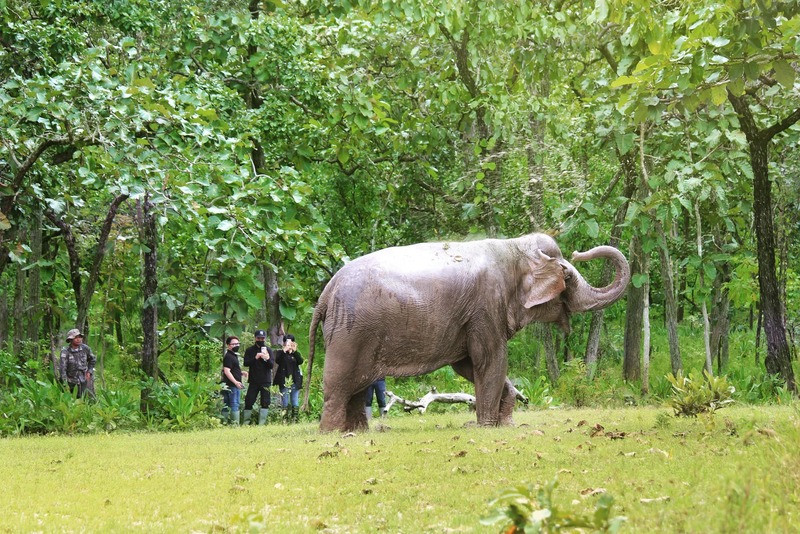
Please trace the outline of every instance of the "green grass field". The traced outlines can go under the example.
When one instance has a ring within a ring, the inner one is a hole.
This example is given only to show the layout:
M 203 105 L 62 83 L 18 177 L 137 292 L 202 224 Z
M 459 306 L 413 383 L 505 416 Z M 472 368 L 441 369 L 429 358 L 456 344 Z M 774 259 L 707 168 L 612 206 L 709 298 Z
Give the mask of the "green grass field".
M 677 419 L 665 408 L 652 408 L 522 411 L 515 415 L 517 426 L 491 429 L 463 425 L 474 420 L 472 412 L 393 416 L 372 425 L 390 427 L 350 436 L 318 433 L 316 425 L 227 428 L 189 433 L 144 433 L 64 437 L 26 437 L 0 440 L 0 531 L 126 531 L 409 532 L 491 532 L 499 529 L 479 524 L 491 498 L 510 486 L 559 480 L 554 497 L 559 506 L 589 513 L 598 497 L 582 495 L 602 488 L 616 499 L 612 514 L 627 516 L 623 532 L 797 532 L 800 519 L 800 411 L 797 407 L 730 407 L 709 418 Z M 591 437 L 597 423 L 605 430 Z

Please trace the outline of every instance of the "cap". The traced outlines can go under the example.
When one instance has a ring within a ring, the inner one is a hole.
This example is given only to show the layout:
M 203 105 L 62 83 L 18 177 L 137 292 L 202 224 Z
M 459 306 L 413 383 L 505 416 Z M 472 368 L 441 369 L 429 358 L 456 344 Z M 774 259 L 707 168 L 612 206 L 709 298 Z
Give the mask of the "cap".
M 266 332 L 263 330 L 262 330 L 258 329 L 260 330 L 255 330 L 254 335 L 256 337 L 266 337 Z
M 82 334 L 79 329 L 72 329 L 68 331 L 66 339 L 68 341 L 70 341 L 76 337 L 81 336 L 82 338 Z

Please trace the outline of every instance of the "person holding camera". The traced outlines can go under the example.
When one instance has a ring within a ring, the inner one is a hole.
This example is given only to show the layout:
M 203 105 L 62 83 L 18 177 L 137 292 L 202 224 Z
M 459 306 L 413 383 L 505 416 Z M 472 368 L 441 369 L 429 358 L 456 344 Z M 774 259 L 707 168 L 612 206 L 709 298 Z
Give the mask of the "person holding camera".
M 242 372 L 237 355 L 240 345 L 240 341 L 236 336 L 231 336 L 226 339 L 227 350 L 223 358 L 223 365 L 222 382 L 228 387 L 222 391 L 225 408 L 223 415 L 223 419 L 227 419 L 229 414 L 231 424 L 235 426 L 239 426 L 239 411 L 241 390 L 243 387 L 242 378 L 247 374 Z
M 275 382 L 279 387 L 281 395 L 281 402 L 284 413 L 284 417 L 287 422 L 297 422 L 299 409 L 298 406 L 298 400 L 299 392 L 302 387 L 303 376 L 300 367 L 303 362 L 302 356 L 297 350 L 297 345 L 295 341 L 295 337 L 291 334 L 284 335 L 284 345 L 282 349 L 277 352 L 276 357 L 277 369 L 275 378 Z M 292 381 L 290 394 L 286 383 L 287 379 L 291 379 Z M 289 411 L 289 403 L 291 403 L 291 415 Z
M 249 424 L 251 420 L 252 409 L 256 399 L 260 395 L 260 407 L 258 421 L 258 425 L 264 425 L 267 419 L 270 402 L 270 388 L 272 381 L 272 373 L 274 362 L 272 350 L 266 345 L 266 333 L 263 329 L 254 331 L 255 343 L 244 352 L 244 364 L 249 370 L 249 382 L 245 398 L 244 419 L 244 424 Z

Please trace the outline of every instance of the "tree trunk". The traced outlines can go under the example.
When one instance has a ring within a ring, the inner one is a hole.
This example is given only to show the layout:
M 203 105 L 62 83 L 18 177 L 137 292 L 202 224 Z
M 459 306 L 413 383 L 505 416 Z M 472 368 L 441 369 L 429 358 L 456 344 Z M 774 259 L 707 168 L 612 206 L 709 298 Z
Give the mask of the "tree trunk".
M 280 310 L 280 298 L 277 275 L 266 262 L 263 267 L 263 274 L 265 282 L 265 305 L 270 341 L 273 346 L 282 345 L 284 332 Z
M 685 299 L 681 296 L 686 294 L 687 282 L 688 265 L 684 266 L 682 271 L 677 272 L 676 275 L 679 279 L 678 281 L 677 314 L 677 321 L 680 323 L 684 321 Z M 689 242 L 689 237 L 691 234 L 691 228 L 690 217 L 688 211 L 683 211 L 683 219 L 681 229 L 687 243 Z
M 758 367 L 760 361 L 759 354 L 761 333 L 762 331 L 762 322 L 763 316 L 759 306 L 758 312 L 758 316 L 756 330 L 755 353 L 755 363 Z
M 540 338 L 544 346 L 547 370 L 549 378 L 552 384 L 556 384 L 560 374 L 556 353 L 552 329 L 553 328 L 550 324 L 536 323 L 539 331 Z
M 677 307 L 673 281 L 673 273 L 669 251 L 663 226 L 659 220 L 655 219 L 656 228 L 659 244 L 658 249 L 659 251 L 660 265 L 665 301 L 665 319 L 668 335 L 671 368 L 674 375 L 683 368 L 677 328 Z
M 74 294 L 76 309 L 80 307 L 82 292 L 81 293 L 82 283 L 80 273 L 80 262 L 77 250 L 76 241 L 70 225 L 65 222 L 62 218 L 57 216 L 51 209 L 45 208 L 45 214 L 50 221 L 60 229 L 68 254 L 70 279 Z
M 624 172 L 625 178 L 625 184 L 623 190 L 624 201 L 616 211 L 608 245 L 618 248 L 622 231 L 622 226 L 631 200 L 636 193 L 637 174 L 633 172 Z M 600 340 L 604 318 L 604 308 L 592 312 L 586 349 L 585 358 L 587 369 L 587 374 L 592 377 L 597 364 Z M 614 267 L 607 261 L 603 268 L 602 285 L 607 285 L 611 281 L 614 274 Z M 600 200 L 606 201 L 613 192 L 612 184 Z
M 785 328 L 779 288 L 775 267 L 775 247 L 771 199 L 771 185 L 768 177 L 767 142 L 751 144 L 750 153 L 754 179 L 754 216 L 757 242 L 758 274 L 764 330 L 767 344 L 767 354 L 765 358 L 766 371 L 770 374 L 778 374 L 785 382 L 788 390 L 797 393 Z
M 13 343 L 13 351 L 19 362 L 23 363 L 25 359 L 23 352 L 23 347 L 26 336 L 26 331 L 24 327 L 25 311 L 25 306 L 24 306 L 26 287 L 25 273 L 21 264 L 16 263 L 15 289 L 15 293 L 13 309 L 14 334 Z
M 59 331 L 61 324 L 59 315 L 53 313 L 53 305 L 56 300 L 55 291 L 52 284 L 45 284 L 43 290 L 44 305 L 43 324 L 44 338 L 49 340 L 50 349 L 48 356 L 48 361 L 43 363 L 49 364 L 54 376 L 56 376 L 57 363 L 56 352 L 58 348 L 59 338 Z M 58 234 L 49 235 L 47 239 L 43 241 L 43 251 L 42 255 L 44 259 L 50 262 L 54 262 L 58 254 L 59 243 L 57 238 Z
M 729 279 L 729 268 L 726 264 L 721 267 L 716 278 L 712 295 L 712 328 L 710 342 L 712 357 L 716 356 L 717 360 L 717 371 L 719 375 L 727 366 L 727 343 L 729 323 L 729 299 L 728 290 L 725 285 Z
M 703 318 L 704 332 L 705 362 L 705 369 L 709 375 L 713 375 L 713 363 L 711 350 L 710 327 L 709 317 L 704 289 L 704 282 L 705 274 L 702 265 L 703 258 L 702 235 L 702 224 L 700 212 L 699 200 L 694 203 L 694 208 L 696 223 L 696 235 L 697 251 L 700 262 L 698 272 L 698 285 L 702 299 L 701 304 Z
M 546 220 L 544 210 L 544 165 L 538 160 L 542 158 L 546 125 L 543 121 L 537 120 L 533 114 L 529 114 L 528 119 L 531 132 L 531 136 L 526 147 L 528 178 L 528 192 L 530 196 L 529 209 L 530 231 L 542 231 L 546 226 Z M 550 325 L 533 323 L 529 327 L 539 343 L 539 347 L 532 358 L 534 369 L 538 371 L 541 351 L 544 350 L 547 370 L 551 382 L 555 385 L 559 376 L 559 370 Z M 539 89 L 544 93 L 549 94 L 549 84 L 546 80 Z
M 6 350 L 6 344 L 8 340 L 9 323 L 8 318 L 8 306 L 7 293 L 4 289 L 0 289 L 0 351 Z
M 130 196 L 127 194 L 120 194 L 114 200 L 108 209 L 106 217 L 99 233 L 88 278 L 84 287 L 82 297 L 79 302 L 76 325 L 83 332 L 85 336 L 88 335 L 87 318 L 89 309 L 102 264 L 106 251 L 106 246 L 119 206 Z
M 630 284 L 627 294 L 626 307 L 626 320 L 624 338 L 623 378 L 628 381 L 640 380 L 641 376 L 640 362 L 642 325 L 644 304 L 644 292 L 643 285 L 637 288 L 634 284 Z M 631 241 L 631 261 L 630 265 L 631 275 L 638 274 L 643 274 L 643 258 L 644 254 L 640 237 L 635 234 Z
M 642 316 L 643 332 L 643 356 L 642 379 L 641 390 L 642 394 L 649 394 L 649 389 L 650 352 L 651 344 L 651 337 L 650 316 L 649 312 L 650 302 L 649 294 L 650 288 L 650 283 L 648 278 L 643 285 L 643 312 Z M 643 263 L 643 267 L 644 271 L 649 272 L 649 259 L 645 257 Z
M 144 250 L 143 255 L 143 281 L 142 285 L 143 303 L 141 315 L 141 320 L 143 336 L 142 349 L 142 370 L 147 377 L 157 380 L 159 375 L 158 362 L 158 328 L 157 307 L 157 250 L 158 242 L 157 238 L 156 215 L 153 204 L 149 199 L 149 194 L 146 194 L 144 200 L 138 203 L 138 212 L 140 236 L 140 242 Z M 141 393 L 140 407 L 143 412 L 147 411 L 150 401 L 150 392 L 149 388 L 144 388 Z
M 121 303 L 115 303 L 113 312 L 114 316 L 114 329 L 116 333 L 116 337 L 118 346 L 121 347 L 123 346 L 123 333 L 122 328 L 121 313 L 119 307 Z
M 42 258 L 42 211 L 39 207 L 32 218 L 30 233 L 31 262 L 35 264 L 28 272 L 28 330 L 27 337 L 31 342 L 31 358 L 38 360 L 39 354 L 39 341 L 40 319 L 42 315 L 41 310 L 40 298 L 41 292 L 41 282 L 40 268 L 38 263 Z
M 740 126 L 748 141 L 750 160 L 753 176 L 753 201 L 755 230 L 757 241 L 758 275 L 761 305 L 764 316 L 764 329 L 767 342 L 766 369 L 768 373 L 780 375 L 790 392 L 797 393 L 785 328 L 778 282 L 776 275 L 774 224 L 771 193 L 771 185 L 768 174 L 768 155 L 769 143 L 774 136 L 790 127 L 800 119 L 800 108 L 781 121 L 763 130 L 758 128 L 750 109 L 743 97 L 737 97 L 729 91 L 728 97 L 739 117 Z

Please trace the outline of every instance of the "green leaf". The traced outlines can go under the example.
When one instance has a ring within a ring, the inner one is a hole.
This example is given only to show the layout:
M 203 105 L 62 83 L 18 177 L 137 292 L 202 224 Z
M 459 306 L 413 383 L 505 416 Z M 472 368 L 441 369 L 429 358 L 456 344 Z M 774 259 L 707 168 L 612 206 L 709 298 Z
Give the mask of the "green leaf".
M 289 305 L 280 301 L 279 308 L 282 318 L 286 319 L 291 321 L 295 319 L 297 311 L 295 307 Z
M 615 132 L 615 139 L 620 155 L 624 155 L 628 153 L 634 145 L 635 135 L 634 133 L 619 134 Z
M 631 276 L 631 282 L 637 289 L 642 287 L 649 277 L 647 273 L 638 273 Z
M 782 87 L 789 89 L 793 88 L 796 76 L 796 72 L 788 62 L 784 60 L 781 60 L 774 62 L 773 67 L 775 70 L 775 77 Z
M 626 85 L 634 84 L 639 82 L 638 78 L 631 76 L 621 76 L 614 81 L 608 86 L 611 88 L 615 88 L 620 87 Z
M 720 105 L 727 100 L 727 92 L 726 88 L 727 84 L 717 85 L 711 88 L 711 96 L 712 102 L 716 105 Z
M 586 223 L 587 233 L 590 237 L 595 238 L 599 235 L 599 225 L 595 219 L 589 219 Z
M 223 231 L 227 231 L 231 229 L 236 226 L 236 222 L 232 220 L 223 220 L 218 224 L 217 229 Z

